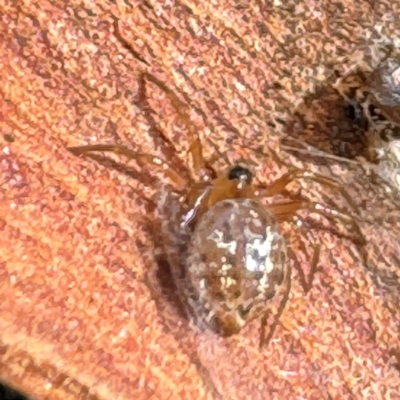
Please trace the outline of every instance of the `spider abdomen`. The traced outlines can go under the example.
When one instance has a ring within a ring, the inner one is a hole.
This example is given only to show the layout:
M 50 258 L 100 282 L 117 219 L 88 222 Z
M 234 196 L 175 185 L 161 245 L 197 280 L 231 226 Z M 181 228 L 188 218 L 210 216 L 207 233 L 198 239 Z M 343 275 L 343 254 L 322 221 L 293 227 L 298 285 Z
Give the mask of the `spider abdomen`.
M 268 303 L 274 296 L 278 288 L 283 285 L 288 270 L 286 266 L 286 245 L 277 223 L 272 215 L 257 201 L 245 198 L 222 200 L 210 208 L 199 220 L 193 232 L 188 251 L 186 275 L 187 287 L 191 292 L 189 298 L 191 308 L 194 312 L 199 324 L 208 326 L 214 331 L 228 337 L 236 333 L 248 322 L 262 315 Z

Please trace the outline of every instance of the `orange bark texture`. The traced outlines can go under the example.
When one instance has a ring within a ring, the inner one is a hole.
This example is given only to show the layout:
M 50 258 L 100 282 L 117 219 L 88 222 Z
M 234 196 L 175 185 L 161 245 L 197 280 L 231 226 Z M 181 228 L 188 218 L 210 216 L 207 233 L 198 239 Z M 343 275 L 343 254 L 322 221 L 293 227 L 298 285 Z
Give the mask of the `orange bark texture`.
M 0 1 L 0 94 L 0 380 L 36 399 L 80 400 L 201 399 L 400 399 L 400 308 L 399 196 L 376 182 L 371 182 L 359 164 L 339 161 L 324 166 L 283 155 L 291 164 L 339 178 L 359 208 L 359 223 L 367 242 L 361 247 L 326 232 L 308 232 L 306 227 L 293 237 L 293 248 L 306 274 L 312 257 L 311 242 L 322 243 L 321 256 L 310 292 L 304 293 L 295 270 L 289 301 L 271 343 L 259 350 L 259 324 L 255 320 L 232 338 L 221 338 L 209 332 L 198 332 L 179 310 L 161 269 L 168 267 L 156 263 L 157 246 L 146 228 L 158 215 L 149 211 L 147 199 L 157 202 L 159 190 L 151 165 L 133 177 L 87 158 L 75 158 L 65 147 L 99 143 L 124 143 L 132 149 L 161 156 L 148 122 L 134 102 L 139 71 L 147 71 L 175 90 L 202 139 L 207 158 L 218 153 L 217 168 L 244 159 L 257 169 L 258 180 L 271 183 L 283 171 L 261 150 L 267 146 L 277 149 L 278 140 L 285 135 L 285 124 L 305 97 L 332 81 L 333 69 L 343 73 L 363 62 L 364 55 L 377 44 L 394 45 L 400 36 L 398 1 L 337 0 L 271 1 L 260 0 L 178 1 L 23 1 Z M 147 96 L 159 128 L 176 144 L 178 154 L 186 163 L 187 133 L 163 91 L 149 83 Z M 333 190 L 314 183 L 300 181 L 302 189 L 312 198 L 351 212 L 349 205 Z

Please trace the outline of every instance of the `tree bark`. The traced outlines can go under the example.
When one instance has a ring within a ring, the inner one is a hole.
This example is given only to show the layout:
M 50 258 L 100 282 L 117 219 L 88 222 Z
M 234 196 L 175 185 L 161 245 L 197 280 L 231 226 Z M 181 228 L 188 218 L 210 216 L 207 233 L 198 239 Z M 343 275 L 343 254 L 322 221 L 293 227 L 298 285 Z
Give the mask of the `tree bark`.
M 279 152 L 282 158 L 297 166 L 337 178 L 355 200 L 366 245 L 362 247 L 328 232 L 303 229 L 293 236 L 293 249 L 307 275 L 313 242 L 322 243 L 321 258 L 310 290 L 306 295 L 295 272 L 289 301 L 269 347 L 258 350 L 259 323 L 252 323 L 235 336 L 226 339 L 194 329 L 180 312 L 163 265 L 156 265 L 156 246 L 147 232 L 148 220 L 156 225 L 157 213 L 149 213 L 149 200 L 157 203 L 159 187 L 151 165 L 142 172 L 132 165 L 128 174 L 89 159 L 74 157 L 65 147 L 99 143 L 121 143 L 139 151 L 162 156 L 162 146 L 154 138 L 154 131 L 137 104 L 137 75 L 147 70 L 177 93 L 201 138 L 207 158 L 218 155 L 216 166 L 220 171 L 241 159 L 256 167 L 258 180 L 270 183 L 284 171 L 267 155 L 266 147 L 278 149 L 298 109 L 308 110 L 307 96 L 331 85 L 337 77 L 365 63 L 372 69 L 379 67 L 379 48 L 395 45 L 400 33 L 395 16 L 400 15 L 400 4 L 395 1 L 309 1 L 287 2 L 257 1 L 182 2 L 130 1 L 65 2 L 41 0 L 37 2 L 1 2 L 1 54 L 0 255 L 0 380 L 36 399 L 266 399 L 300 399 L 400 398 L 399 296 L 400 271 L 398 194 L 367 178 L 364 165 L 342 159 L 322 164 Z M 149 83 L 147 96 L 157 127 L 175 143 L 179 157 L 185 162 L 189 138 L 176 112 L 160 89 Z M 333 189 L 305 181 L 303 188 L 312 199 L 352 213 L 350 206 Z M 283 227 L 292 233 L 293 223 Z

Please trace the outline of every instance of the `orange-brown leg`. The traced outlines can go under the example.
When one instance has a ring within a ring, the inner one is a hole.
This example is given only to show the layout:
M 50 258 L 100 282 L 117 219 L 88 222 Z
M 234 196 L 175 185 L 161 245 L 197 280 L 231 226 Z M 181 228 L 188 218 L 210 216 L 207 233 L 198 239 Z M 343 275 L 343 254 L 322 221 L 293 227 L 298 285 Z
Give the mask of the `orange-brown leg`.
M 322 225 L 314 224 L 306 224 L 311 228 L 328 231 L 337 236 L 350 240 L 359 245 L 365 244 L 365 239 L 358 224 L 353 217 L 344 214 L 338 211 L 308 200 L 299 195 L 292 195 L 290 201 L 288 202 L 279 203 L 268 205 L 268 209 L 275 217 L 277 221 L 281 223 L 286 221 L 286 222 L 291 220 L 299 210 L 307 210 L 320 215 L 334 222 L 338 221 L 343 223 L 349 230 L 349 234 L 342 234 L 336 230 L 327 228 Z M 306 221 L 298 215 L 297 218 L 303 223 Z
M 280 303 L 272 324 L 267 336 L 265 336 L 265 332 L 267 321 L 270 315 L 270 311 L 268 310 L 263 317 L 261 321 L 260 350 L 264 345 L 268 345 L 274 333 L 285 308 L 288 300 L 291 288 L 291 267 L 288 262 L 288 268 L 283 298 Z M 304 202 L 299 200 L 300 201 L 293 201 L 283 204 L 275 204 L 268 206 L 268 210 L 275 216 L 277 220 L 281 222 L 289 220 L 300 209 L 304 208 Z M 303 271 L 299 267 L 300 282 L 305 293 L 309 291 L 312 285 L 312 281 L 319 261 L 320 251 L 320 245 L 314 245 L 314 253 L 311 262 L 311 269 L 308 281 Z M 296 260 L 296 256 L 292 250 L 288 247 L 288 253 L 292 259 Z
M 307 179 L 330 187 L 337 190 L 347 201 L 356 213 L 359 213 L 359 209 L 347 192 L 336 180 L 325 176 L 289 165 L 282 160 L 276 152 L 276 151 L 267 147 L 267 151 L 273 160 L 282 167 L 285 167 L 290 171 L 270 185 L 259 185 L 255 188 L 258 190 L 260 196 L 272 196 L 280 194 L 286 194 L 286 186 L 296 179 Z
M 306 200 L 297 200 L 282 204 L 273 204 L 269 206 L 268 210 L 274 215 L 278 222 L 290 221 L 293 218 L 297 211 L 313 205 L 314 203 L 309 202 Z M 309 278 L 307 280 L 302 269 L 299 267 L 300 282 L 306 294 L 310 290 L 312 282 L 320 256 L 320 244 L 313 244 L 312 246 L 314 250 L 311 262 L 311 266 Z M 295 254 L 289 246 L 288 252 L 292 259 L 296 260 Z M 301 243 L 303 251 L 307 254 L 307 252 L 303 243 Z M 325 216 L 327 215 L 322 212 L 319 212 L 321 210 L 315 211 Z M 303 220 L 300 217 L 297 218 L 301 221 Z
M 144 93 L 145 83 L 145 79 L 155 84 L 165 93 L 179 117 L 184 124 L 187 130 L 190 139 L 189 152 L 191 154 L 193 163 L 193 170 L 195 177 L 200 178 L 215 177 L 216 174 L 212 167 L 204 160 L 202 146 L 198 133 L 188 114 L 184 110 L 185 106 L 179 99 L 175 93 L 161 81 L 152 75 L 146 72 L 144 72 L 139 75 L 139 84 L 140 92 Z M 146 97 L 142 94 L 141 102 Z
M 164 161 L 157 157 L 148 154 L 138 153 L 135 152 L 122 145 L 93 145 L 73 147 L 66 148 L 75 155 L 78 156 L 91 152 L 110 152 L 127 157 L 130 160 L 136 160 L 140 165 L 150 164 L 155 166 L 173 182 L 177 190 L 182 190 L 186 188 L 188 184 L 187 180 L 184 178 Z
M 193 124 L 188 116 L 183 110 L 184 106 L 175 93 L 162 82 L 149 73 L 145 72 L 139 75 L 138 80 L 139 85 L 137 106 L 141 108 L 150 126 L 157 147 L 160 147 L 162 152 L 169 161 L 168 163 L 158 157 L 146 154 L 133 152 L 125 146 L 116 144 L 106 145 L 95 145 L 72 147 L 68 148 L 72 153 L 78 156 L 86 153 L 95 152 L 112 152 L 125 156 L 129 159 L 134 159 L 142 166 L 146 164 L 151 164 L 156 166 L 172 180 L 178 190 L 187 188 L 189 178 L 185 164 L 176 155 L 174 146 L 171 142 L 157 127 L 154 119 L 151 114 L 149 105 L 146 96 L 146 88 L 145 81 L 146 79 L 155 84 L 164 91 L 182 121 L 185 125 L 192 140 L 189 150 L 193 159 L 194 173 L 197 178 L 202 178 L 206 181 L 216 178 L 216 171 L 203 159 L 201 142 Z
M 321 246 L 322 245 L 314 243 L 311 247 L 313 248 L 313 254 L 311 260 L 310 267 L 310 271 L 307 278 L 305 273 L 302 268 L 297 258 L 295 253 L 292 248 L 288 247 L 288 253 L 289 257 L 293 260 L 296 265 L 296 269 L 299 275 L 299 280 L 305 294 L 306 294 L 311 290 L 314 277 L 317 270 L 317 266 L 320 258 Z M 300 244 L 301 250 L 304 254 L 308 254 L 306 247 L 302 241 Z
M 175 148 L 173 144 L 167 136 L 159 129 L 153 116 L 153 111 L 150 106 L 147 95 L 147 87 L 145 78 L 152 75 L 145 73 L 140 73 L 138 77 L 138 91 L 135 102 L 136 106 L 139 108 L 146 119 L 149 125 L 153 140 L 154 140 L 155 150 L 159 150 L 164 156 L 164 158 L 171 161 L 175 167 L 175 169 L 181 171 L 185 170 L 186 175 L 186 167 L 182 160 L 177 156 Z M 165 90 L 162 86 L 161 90 Z
M 350 240 L 357 245 L 365 245 L 365 239 L 356 221 L 351 217 L 342 214 L 335 210 L 324 208 L 319 204 L 305 200 L 299 199 L 280 204 L 273 204 L 268 206 L 268 210 L 273 214 L 278 222 L 290 221 L 300 209 L 308 209 L 334 222 L 338 221 L 348 225 L 349 233 L 344 234 L 337 230 L 313 222 L 309 223 L 300 216 L 296 216 L 301 223 L 301 229 L 317 229 L 327 231 L 338 237 Z M 309 291 L 311 287 L 312 281 L 320 255 L 320 244 L 313 244 L 314 252 L 311 263 L 311 269 L 309 279 L 307 280 L 302 270 L 299 270 L 300 280 L 305 293 Z M 294 260 L 296 256 L 289 247 L 288 251 Z M 301 251 L 307 253 L 303 242 Z
M 333 179 L 307 171 L 296 169 L 285 174 L 280 178 L 270 185 L 258 185 L 256 189 L 259 193 L 260 196 L 268 197 L 284 193 L 287 185 L 296 179 L 308 179 L 330 187 L 338 190 L 341 194 L 348 202 L 355 212 L 359 211 L 357 206 L 349 195 L 346 191 L 338 182 Z
M 337 219 L 343 222 L 351 223 L 352 230 L 355 235 L 352 240 L 359 244 L 364 244 L 365 240 L 358 225 L 354 219 L 346 216 L 335 210 L 325 208 L 318 203 L 314 203 L 305 199 L 300 196 L 291 196 L 294 198 L 287 202 L 268 205 L 268 211 L 272 213 L 278 222 L 290 221 L 300 209 L 308 209 L 329 219 Z M 287 290 L 275 316 L 273 323 L 267 337 L 265 337 L 265 329 L 269 314 L 268 310 L 263 317 L 261 323 L 260 348 L 265 344 L 268 344 L 273 335 L 280 318 L 286 305 L 290 291 L 291 283 L 290 273 L 289 273 L 287 285 Z M 312 245 L 314 250 L 311 262 L 309 278 L 307 279 L 302 269 L 298 268 L 301 286 L 306 294 L 311 289 L 314 276 L 316 271 L 320 256 L 321 245 L 317 244 Z M 267 189 L 265 195 L 270 196 L 284 192 L 285 187 L 292 179 L 294 173 L 287 173 L 276 185 L 274 184 Z M 296 256 L 293 250 L 289 246 L 288 251 L 290 258 L 296 262 Z M 302 243 L 302 250 L 306 253 L 305 245 Z M 302 218 L 298 217 L 301 222 Z
M 261 321 L 260 350 L 264 345 L 268 345 L 274 333 L 285 308 L 288 300 L 291 288 L 291 267 L 288 263 L 288 271 L 286 279 L 286 286 L 283 299 L 282 299 L 275 316 L 267 337 L 265 337 L 265 330 L 268 318 L 270 314 L 269 310 L 266 312 Z M 300 283 L 305 293 L 308 293 L 311 289 L 314 277 L 320 257 L 320 253 L 321 245 L 317 244 L 313 244 L 314 252 L 311 261 L 309 276 L 307 280 L 303 270 L 299 267 L 297 270 L 299 274 Z M 296 262 L 296 256 L 291 248 L 289 246 L 288 251 L 290 258 Z M 303 245 L 302 250 L 307 254 L 304 244 Z
M 261 320 L 261 327 L 259 347 L 261 350 L 263 346 L 268 346 L 269 342 L 273 336 L 280 319 L 281 315 L 282 315 L 287 303 L 289 296 L 291 288 L 291 267 L 288 263 L 287 273 L 285 279 L 286 284 L 284 290 L 284 294 L 274 318 L 273 322 L 267 336 L 265 336 L 265 332 L 268 319 L 270 313 L 270 309 L 265 313 Z

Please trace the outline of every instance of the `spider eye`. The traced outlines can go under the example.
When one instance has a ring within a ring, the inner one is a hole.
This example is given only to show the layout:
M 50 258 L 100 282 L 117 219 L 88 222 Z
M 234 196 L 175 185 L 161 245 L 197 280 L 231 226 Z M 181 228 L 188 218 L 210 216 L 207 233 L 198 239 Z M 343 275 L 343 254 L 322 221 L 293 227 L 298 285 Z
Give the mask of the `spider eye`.
M 240 180 L 244 181 L 248 184 L 250 184 L 252 180 L 252 175 L 250 171 L 246 168 L 239 165 L 236 165 L 231 168 L 230 169 L 228 173 L 228 179 L 231 180 Z

